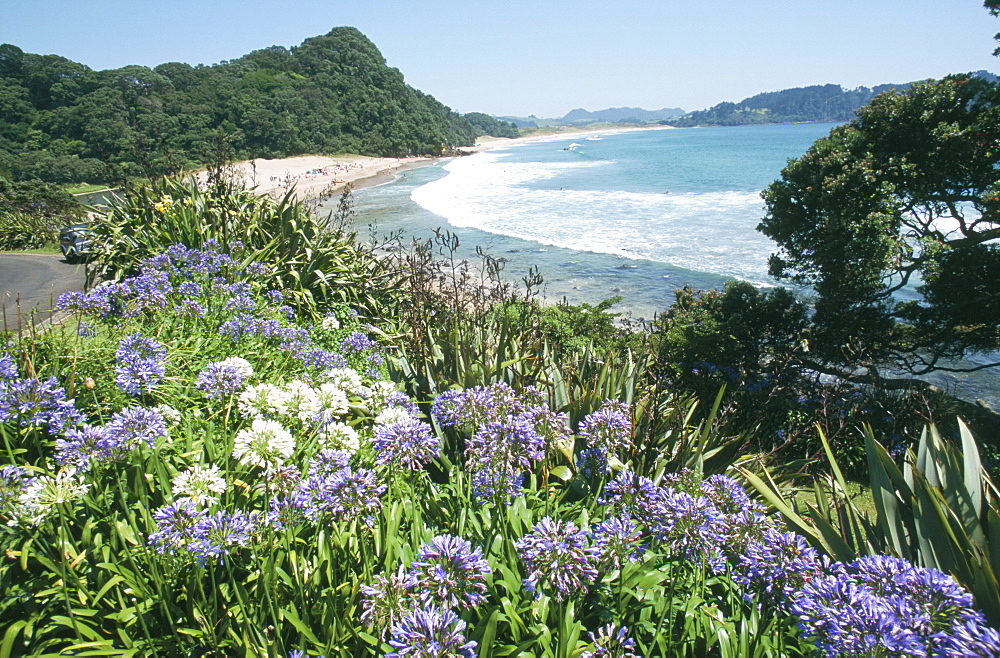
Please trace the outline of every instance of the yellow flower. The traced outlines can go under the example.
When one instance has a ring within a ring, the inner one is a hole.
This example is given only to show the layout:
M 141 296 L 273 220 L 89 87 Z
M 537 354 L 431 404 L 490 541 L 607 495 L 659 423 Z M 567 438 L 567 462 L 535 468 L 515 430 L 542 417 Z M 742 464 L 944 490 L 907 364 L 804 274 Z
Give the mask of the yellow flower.
M 183 202 L 186 205 L 190 205 L 194 203 L 193 201 L 194 200 L 189 197 L 190 198 L 185 198 Z
M 154 209 L 160 213 L 164 213 L 166 209 L 163 203 L 161 202 L 157 202 L 159 203 L 154 204 Z

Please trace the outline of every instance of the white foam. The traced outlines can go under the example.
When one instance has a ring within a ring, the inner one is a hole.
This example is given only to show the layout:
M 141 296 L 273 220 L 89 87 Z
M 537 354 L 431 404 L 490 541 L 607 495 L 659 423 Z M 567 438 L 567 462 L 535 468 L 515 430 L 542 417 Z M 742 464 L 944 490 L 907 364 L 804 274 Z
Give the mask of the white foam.
M 575 250 L 611 254 L 633 259 L 648 259 L 698 271 L 715 273 L 762 283 L 767 282 L 766 261 L 774 246 L 767 238 L 754 230 L 764 210 L 758 193 L 735 191 L 666 194 L 618 191 L 542 189 L 528 184 L 546 181 L 554 187 L 553 179 L 586 167 L 610 167 L 611 161 L 583 161 L 550 163 L 518 162 L 495 150 L 457 159 L 444 166 L 449 175 L 414 190 L 410 197 L 422 207 L 445 218 L 454 227 L 465 227 Z

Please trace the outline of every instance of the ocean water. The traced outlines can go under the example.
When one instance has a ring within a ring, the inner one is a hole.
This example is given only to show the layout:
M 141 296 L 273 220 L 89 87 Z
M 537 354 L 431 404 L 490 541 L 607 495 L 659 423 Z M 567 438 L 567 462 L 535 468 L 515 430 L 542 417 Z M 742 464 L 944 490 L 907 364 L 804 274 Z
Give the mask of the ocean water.
M 507 272 L 516 281 L 535 265 L 545 277 L 544 294 L 547 300 L 594 303 L 615 296 L 624 297 L 618 308 L 647 318 L 671 305 L 674 289 L 689 285 L 701 288 L 721 287 L 728 278 L 742 278 L 758 285 L 775 285 L 765 272 L 773 244 L 754 229 L 764 213 L 759 191 L 778 177 L 788 159 L 801 155 L 815 139 L 828 133 L 833 123 L 749 127 L 647 130 L 532 142 L 456 158 L 402 173 L 394 183 L 355 192 L 355 206 L 362 224 L 374 223 L 382 233 L 398 230 L 426 238 L 437 227 L 456 233 L 472 258 L 476 244 L 507 260 Z
M 548 302 L 595 303 L 617 295 L 623 298 L 614 309 L 647 319 L 669 307 L 677 287 L 720 288 L 727 279 L 737 278 L 762 286 L 779 285 L 767 275 L 767 259 L 776 246 L 755 229 L 765 210 L 759 192 L 778 177 L 788 160 L 802 155 L 815 140 L 829 133 L 835 123 L 648 130 L 556 138 L 495 149 L 403 172 L 391 183 L 355 192 L 358 222 L 381 236 L 398 231 L 425 240 L 437 229 L 450 231 L 461 239 L 460 255 L 474 261 L 477 244 L 506 262 L 505 274 L 515 282 L 536 266 L 545 279 L 542 293 Z M 935 377 L 934 382 L 968 399 L 981 398 L 1000 409 L 1000 380 L 989 372 Z

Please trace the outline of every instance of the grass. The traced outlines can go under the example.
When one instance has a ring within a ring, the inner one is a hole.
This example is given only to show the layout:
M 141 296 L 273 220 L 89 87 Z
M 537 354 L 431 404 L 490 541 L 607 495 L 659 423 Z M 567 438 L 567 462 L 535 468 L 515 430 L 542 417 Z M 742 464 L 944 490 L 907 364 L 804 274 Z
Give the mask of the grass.
M 85 194 L 109 189 L 106 184 L 90 184 L 82 183 L 65 187 L 67 192 L 74 195 L 81 194 Z
M 49 255 L 61 255 L 60 249 L 57 245 L 53 244 L 51 245 L 47 245 L 43 247 L 31 249 L 7 251 L 0 251 L 0 253 L 7 254 L 26 254 Z

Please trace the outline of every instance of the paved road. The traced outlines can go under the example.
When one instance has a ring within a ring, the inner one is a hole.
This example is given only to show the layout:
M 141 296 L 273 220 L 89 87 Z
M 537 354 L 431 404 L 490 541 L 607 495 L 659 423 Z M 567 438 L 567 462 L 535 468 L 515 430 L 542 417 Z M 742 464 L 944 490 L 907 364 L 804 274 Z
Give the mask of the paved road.
M 67 291 L 83 289 L 85 277 L 84 267 L 67 263 L 60 255 L 0 254 L 0 330 L 17 331 L 24 328 L 31 318 L 35 323 L 49 319 L 60 294 Z

